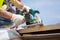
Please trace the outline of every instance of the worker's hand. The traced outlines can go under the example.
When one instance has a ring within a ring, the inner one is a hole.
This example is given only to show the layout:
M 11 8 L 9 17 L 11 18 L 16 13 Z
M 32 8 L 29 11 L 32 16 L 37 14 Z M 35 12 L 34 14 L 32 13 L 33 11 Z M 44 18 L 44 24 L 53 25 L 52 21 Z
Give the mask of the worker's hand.
M 16 25 L 17 26 L 25 22 L 24 16 L 19 15 L 15 14 L 14 13 L 11 19 L 12 21 L 13 19 L 13 21 Z

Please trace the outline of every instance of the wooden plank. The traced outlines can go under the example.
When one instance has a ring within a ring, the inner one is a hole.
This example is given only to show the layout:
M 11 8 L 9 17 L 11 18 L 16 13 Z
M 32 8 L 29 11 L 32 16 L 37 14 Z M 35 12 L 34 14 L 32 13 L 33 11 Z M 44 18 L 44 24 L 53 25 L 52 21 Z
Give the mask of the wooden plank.
M 33 32 L 44 31 L 51 30 L 60 29 L 60 23 L 58 24 L 56 24 L 44 26 L 39 27 L 29 28 L 18 30 L 18 32 L 22 34 L 25 33 Z
M 32 35 L 27 35 L 27 34 L 22 36 L 23 39 L 26 40 L 60 40 L 60 33 L 55 33 L 51 34 L 40 34 L 34 35 L 30 34 Z
M 58 37 L 56 36 L 60 37 L 60 33 L 52 33 L 48 34 L 33 34 L 35 35 L 29 34 L 24 34 L 22 37 L 28 38 L 26 37 L 31 38 L 40 38 L 51 37 Z
M 45 39 L 43 40 L 47 39 L 54 38 L 52 39 L 58 38 L 56 39 L 60 38 L 60 33 L 54 33 L 52 34 L 43 34 L 31 35 L 23 35 L 22 37 L 25 39 Z

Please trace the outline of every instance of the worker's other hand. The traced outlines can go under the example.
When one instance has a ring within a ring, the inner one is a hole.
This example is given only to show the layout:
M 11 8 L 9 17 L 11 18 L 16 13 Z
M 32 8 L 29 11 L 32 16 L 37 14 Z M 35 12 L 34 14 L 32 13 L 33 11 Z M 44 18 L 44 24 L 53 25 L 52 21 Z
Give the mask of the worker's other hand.
M 27 11 L 28 13 L 30 8 L 31 10 L 31 8 L 25 5 L 24 4 L 24 8 L 22 8 L 27 10 Z
M 14 13 L 11 19 L 11 21 L 12 19 L 16 26 L 17 26 L 25 22 L 24 16 L 19 15 L 15 14 Z

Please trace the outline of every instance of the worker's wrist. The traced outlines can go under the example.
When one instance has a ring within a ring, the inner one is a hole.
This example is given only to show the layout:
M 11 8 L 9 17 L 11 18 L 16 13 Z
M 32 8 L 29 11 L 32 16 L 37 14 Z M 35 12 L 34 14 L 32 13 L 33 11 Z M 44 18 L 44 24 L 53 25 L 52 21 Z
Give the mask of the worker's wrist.
M 16 14 L 12 14 L 11 19 L 12 21 L 16 16 Z

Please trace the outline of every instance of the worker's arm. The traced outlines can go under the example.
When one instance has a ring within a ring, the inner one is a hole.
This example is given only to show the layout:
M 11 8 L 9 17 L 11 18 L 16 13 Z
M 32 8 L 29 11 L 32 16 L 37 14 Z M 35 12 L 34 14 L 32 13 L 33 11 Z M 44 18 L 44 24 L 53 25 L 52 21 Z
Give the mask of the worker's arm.
M 6 18 L 10 18 L 11 19 L 13 14 L 9 12 L 8 12 L 2 8 L 0 8 L 0 16 Z
M 11 3 L 19 9 L 23 9 L 23 5 L 17 0 L 10 0 Z
M 22 4 L 22 3 L 17 0 L 10 0 L 11 3 L 19 9 L 23 10 L 24 8 L 28 9 L 26 10 L 29 11 L 30 7 L 27 6 Z
M 13 20 L 14 23 L 18 26 L 18 25 L 23 23 L 24 22 L 25 22 L 24 16 L 19 15 L 8 12 L 5 10 L 1 8 L 0 9 L 0 16 L 6 18 L 11 18 L 9 19 Z

